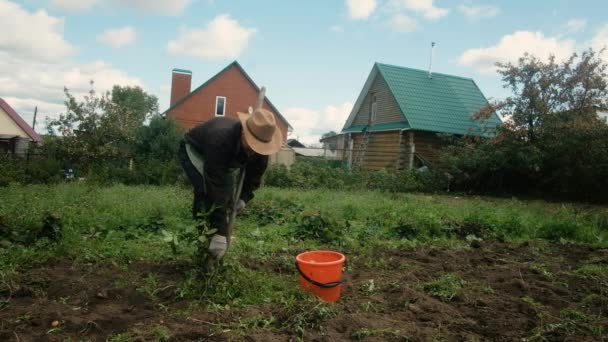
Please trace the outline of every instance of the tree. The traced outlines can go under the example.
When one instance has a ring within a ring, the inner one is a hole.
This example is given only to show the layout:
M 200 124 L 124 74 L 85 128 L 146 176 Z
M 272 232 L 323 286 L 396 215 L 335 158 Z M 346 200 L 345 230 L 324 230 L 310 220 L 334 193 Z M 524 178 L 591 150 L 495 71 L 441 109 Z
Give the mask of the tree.
M 136 141 L 134 145 L 134 154 L 139 159 L 155 159 L 165 161 L 175 159 L 179 142 L 181 135 L 179 129 L 173 120 L 158 116 L 154 116 L 150 121 L 148 125 L 141 126 L 136 133 Z
M 75 163 L 86 169 L 93 161 L 104 159 L 125 159 L 130 157 L 137 130 L 143 125 L 145 120 L 158 114 L 158 102 L 156 97 L 148 94 L 138 87 L 128 87 L 114 86 L 111 92 L 104 92 L 99 97 L 93 89 L 93 81 L 91 81 L 91 89 L 88 94 L 83 97 L 83 101 L 79 101 L 64 87 L 66 111 L 56 119 L 47 121 L 47 127 L 50 135 L 56 136 L 45 148 L 57 157 Z
M 551 56 L 548 61 L 544 62 L 536 57 L 527 53 L 519 59 L 517 64 L 510 63 L 497 63 L 498 71 L 502 76 L 504 87 L 510 89 L 514 95 L 501 102 L 495 103 L 493 107 L 502 110 L 503 116 L 510 117 L 517 128 L 525 128 L 529 141 L 535 141 L 537 128 L 541 126 L 548 116 L 558 112 L 585 113 L 592 114 L 595 108 L 606 108 L 608 91 L 606 79 L 606 65 L 599 56 L 604 50 L 597 53 L 590 49 L 578 56 L 575 52 L 569 59 L 562 63 L 556 62 L 555 56 Z
M 442 152 L 442 170 L 454 176 L 455 185 L 462 189 L 486 192 L 530 192 L 580 198 L 587 200 L 608 200 L 607 194 L 596 189 L 608 188 L 608 126 L 597 117 L 597 110 L 606 110 L 608 97 L 606 77 L 607 64 L 591 48 L 580 55 L 573 54 L 567 61 L 558 64 L 553 56 L 546 63 L 527 53 L 515 63 L 497 63 L 505 87 L 512 91 L 512 96 L 503 101 L 497 101 L 474 114 L 473 118 L 482 121 L 497 111 L 510 119 L 499 127 L 496 134 L 491 139 L 470 135 L 457 139 Z
M 331 151 L 335 151 L 337 148 L 337 141 L 334 140 L 323 144 L 326 144 Z M 321 138 L 320 140 L 338 135 L 335 131 L 329 131 L 331 132 L 324 133 Z
M 158 114 L 158 101 L 155 96 L 147 94 L 139 87 L 123 87 L 116 85 L 112 89 L 111 96 L 111 100 L 106 107 L 106 121 L 109 127 L 109 131 L 116 134 L 116 139 L 128 142 L 130 143 L 134 141 L 137 130 L 143 125 L 146 120 Z
M 336 132 L 332 130 L 332 131 L 325 133 L 322 135 L 321 139 L 323 139 L 337 135 L 337 133 Z

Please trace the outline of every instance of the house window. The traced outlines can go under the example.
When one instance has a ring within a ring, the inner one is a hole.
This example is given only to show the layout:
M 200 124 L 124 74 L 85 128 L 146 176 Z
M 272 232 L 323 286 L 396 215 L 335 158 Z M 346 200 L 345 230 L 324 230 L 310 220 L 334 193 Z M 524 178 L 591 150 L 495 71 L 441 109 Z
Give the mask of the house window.
M 370 117 L 370 121 L 373 122 L 376 120 L 377 112 L 377 107 L 376 96 L 372 94 L 371 114 Z
M 226 98 L 221 96 L 217 96 L 216 99 L 215 112 L 215 116 L 223 116 L 225 115 L 226 99 Z

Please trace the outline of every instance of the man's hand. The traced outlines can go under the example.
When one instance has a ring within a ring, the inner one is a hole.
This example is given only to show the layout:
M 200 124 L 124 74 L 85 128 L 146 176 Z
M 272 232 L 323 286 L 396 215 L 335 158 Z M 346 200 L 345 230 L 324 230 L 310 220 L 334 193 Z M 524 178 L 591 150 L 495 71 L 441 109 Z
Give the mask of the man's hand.
M 225 236 L 220 236 L 222 235 L 215 234 L 211 239 L 211 241 L 209 247 L 209 252 L 213 258 L 217 260 L 221 259 L 225 253 L 227 248 L 227 240 Z
M 237 214 L 241 214 L 239 213 L 245 208 L 246 204 L 243 199 L 239 199 L 237 203 L 236 204 L 235 209 Z

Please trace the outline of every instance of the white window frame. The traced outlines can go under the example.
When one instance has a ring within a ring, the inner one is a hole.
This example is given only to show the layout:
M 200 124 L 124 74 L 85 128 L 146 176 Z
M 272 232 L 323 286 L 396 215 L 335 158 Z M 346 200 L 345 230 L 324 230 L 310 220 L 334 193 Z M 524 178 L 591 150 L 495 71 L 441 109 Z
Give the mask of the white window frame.
M 370 120 L 371 122 L 375 122 L 377 117 L 377 97 L 376 95 L 372 95 L 371 111 L 370 116 Z
M 226 111 L 226 107 L 227 101 L 226 97 L 222 96 L 216 96 L 215 106 L 214 115 L 217 116 L 225 116 Z M 218 106 L 218 101 L 220 98 L 223 99 L 224 102 L 223 107 L 223 112 L 222 114 L 218 114 L 217 112 Z

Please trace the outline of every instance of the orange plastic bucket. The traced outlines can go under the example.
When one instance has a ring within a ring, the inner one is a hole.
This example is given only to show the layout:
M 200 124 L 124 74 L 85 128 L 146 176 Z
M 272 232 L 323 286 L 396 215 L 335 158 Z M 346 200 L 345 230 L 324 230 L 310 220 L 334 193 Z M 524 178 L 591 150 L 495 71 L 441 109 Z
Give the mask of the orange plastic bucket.
M 312 292 L 321 299 L 327 302 L 336 302 L 340 297 L 342 286 L 342 280 L 343 266 L 346 259 L 344 255 L 340 253 L 331 251 L 312 251 L 302 253 L 296 256 L 296 266 L 300 274 L 299 283 L 304 290 Z

